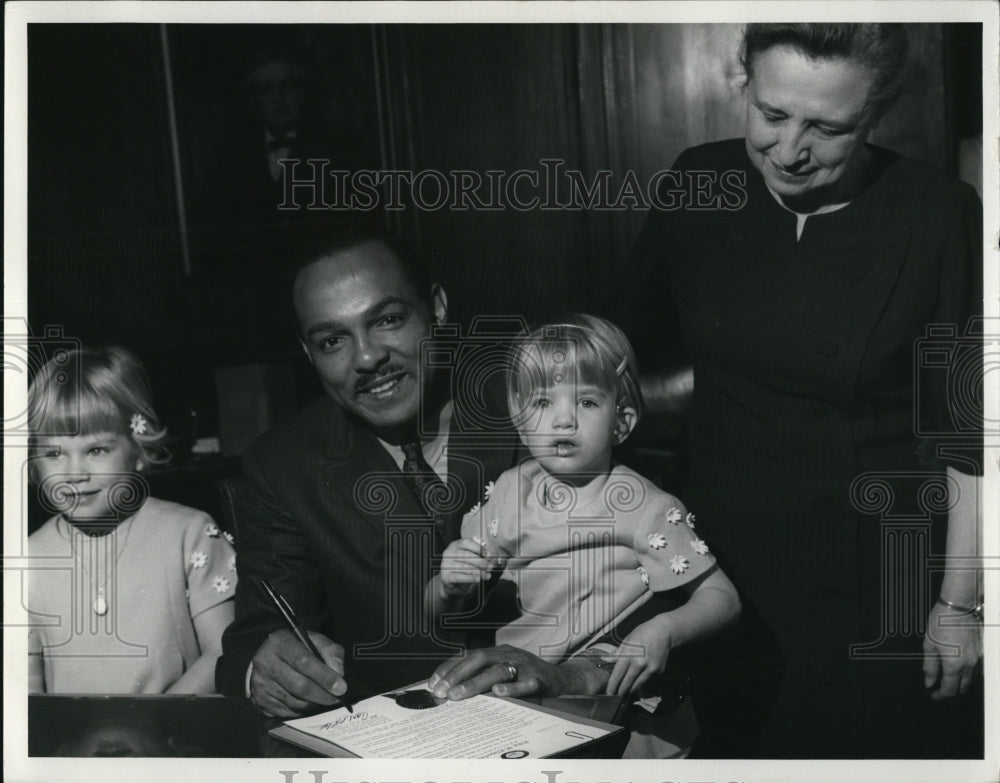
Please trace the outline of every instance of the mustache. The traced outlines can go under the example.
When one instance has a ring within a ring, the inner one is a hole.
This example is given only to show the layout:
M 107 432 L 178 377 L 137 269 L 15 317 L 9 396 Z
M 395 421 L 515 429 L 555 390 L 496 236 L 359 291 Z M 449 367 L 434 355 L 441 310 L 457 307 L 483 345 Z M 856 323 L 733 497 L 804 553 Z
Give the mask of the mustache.
M 360 375 L 355 382 L 354 387 L 354 392 L 360 392 L 374 385 L 378 385 L 380 379 L 394 374 L 403 372 L 404 368 L 400 365 L 396 364 L 389 364 L 376 370 L 376 371 Z

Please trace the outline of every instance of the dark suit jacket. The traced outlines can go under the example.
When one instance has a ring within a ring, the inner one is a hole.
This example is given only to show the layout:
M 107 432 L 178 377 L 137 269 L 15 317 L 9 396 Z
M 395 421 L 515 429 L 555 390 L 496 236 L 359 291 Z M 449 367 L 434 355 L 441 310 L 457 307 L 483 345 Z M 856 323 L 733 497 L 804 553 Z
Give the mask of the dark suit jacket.
M 393 460 L 373 434 L 354 423 L 333 400 L 325 397 L 313 402 L 289 421 L 267 432 L 250 447 L 243 465 L 255 488 L 240 524 L 237 561 L 240 578 L 235 620 L 223 636 L 223 654 L 217 666 L 217 686 L 224 694 L 243 695 L 247 666 L 268 634 L 284 626 L 255 579 L 263 575 L 285 596 L 307 629 L 319 631 L 345 647 L 347 677 L 353 696 L 370 695 L 430 676 L 437 662 L 457 650 L 434 637 L 422 611 L 423 590 L 432 573 L 433 556 L 458 535 L 461 514 L 481 499 L 485 483 L 516 463 L 518 438 L 509 425 L 499 425 L 485 435 L 476 431 L 477 421 L 456 411 L 449 436 L 448 485 L 454 496 L 447 529 L 441 534 L 426 516 Z

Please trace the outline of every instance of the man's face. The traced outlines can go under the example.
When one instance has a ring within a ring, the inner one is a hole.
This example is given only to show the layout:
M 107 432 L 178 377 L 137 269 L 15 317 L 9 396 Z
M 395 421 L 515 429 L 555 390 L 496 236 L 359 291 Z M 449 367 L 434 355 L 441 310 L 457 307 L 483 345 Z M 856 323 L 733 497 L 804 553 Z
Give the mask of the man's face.
M 280 60 L 274 60 L 257 67 L 248 78 L 254 107 L 258 115 L 270 130 L 279 132 L 293 127 L 298 119 L 303 101 L 303 90 L 300 75 L 293 66 Z
M 381 242 L 373 241 L 328 256 L 304 268 L 295 279 L 294 300 L 304 347 L 327 393 L 346 410 L 366 422 L 376 432 L 392 435 L 415 424 L 420 406 L 420 396 L 430 385 L 430 374 L 424 373 L 422 389 L 419 363 L 420 341 L 428 336 L 432 323 L 446 319 L 444 292 L 436 287 L 433 298 L 433 314 L 426 300 L 404 276 L 393 252 Z

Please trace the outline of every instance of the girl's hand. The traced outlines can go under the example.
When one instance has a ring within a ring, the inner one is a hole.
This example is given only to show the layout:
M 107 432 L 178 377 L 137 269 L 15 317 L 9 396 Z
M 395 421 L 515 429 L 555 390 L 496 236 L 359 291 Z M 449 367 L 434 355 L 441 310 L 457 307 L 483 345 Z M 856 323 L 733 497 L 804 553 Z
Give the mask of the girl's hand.
M 463 538 L 450 543 L 443 554 L 440 576 L 441 587 L 445 598 L 468 594 L 474 585 L 490 578 L 490 560 L 483 555 L 483 546 L 478 540 L 471 538 Z
M 617 651 L 605 657 L 604 660 L 615 663 L 606 687 L 606 693 L 612 695 L 626 695 L 639 692 L 641 688 L 664 671 L 672 646 L 671 626 L 664 616 L 660 615 L 640 625 L 628 635 Z

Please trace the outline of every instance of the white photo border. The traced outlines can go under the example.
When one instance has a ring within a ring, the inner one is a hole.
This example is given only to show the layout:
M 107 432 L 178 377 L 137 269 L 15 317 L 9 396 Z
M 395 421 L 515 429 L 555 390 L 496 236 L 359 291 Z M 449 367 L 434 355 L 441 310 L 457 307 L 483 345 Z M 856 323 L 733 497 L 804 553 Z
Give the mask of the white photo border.
M 987 614 L 985 632 L 986 758 L 982 761 L 634 761 L 558 760 L 505 763 L 447 760 L 430 762 L 309 759 L 71 759 L 27 757 L 25 611 L 20 601 L 21 575 L 17 564 L 25 511 L 19 459 L 4 459 L 4 683 L 5 689 L 4 778 L 14 781 L 147 780 L 151 783 L 231 779 L 272 783 L 319 783 L 356 781 L 506 783 L 626 783 L 632 781 L 772 782 L 787 781 L 871 781 L 902 780 L 918 782 L 995 780 L 1000 768 L 1000 601 L 1000 458 L 995 447 L 986 453 L 983 503 L 987 564 L 985 576 Z M 305 23 L 413 22 L 418 23 L 552 23 L 556 22 L 635 23 L 806 21 L 981 22 L 984 26 L 983 69 L 984 170 L 983 174 L 986 316 L 1000 317 L 1000 258 L 995 245 L 1000 232 L 1000 182 L 998 178 L 998 83 L 998 6 L 989 0 L 962 2 L 631 2 L 293 2 L 17 2 L 5 6 L 5 110 L 4 317 L 9 335 L 27 315 L 27 33 L 28 23 Z M 4 411 L 23 409 L 27 380 L 4 370 Z M 1000 388 L 991 382 L 986 389 L 986 421 L 1000 421 Z M 5 438 L 5 456 L 23 453 L 24 439 Z

